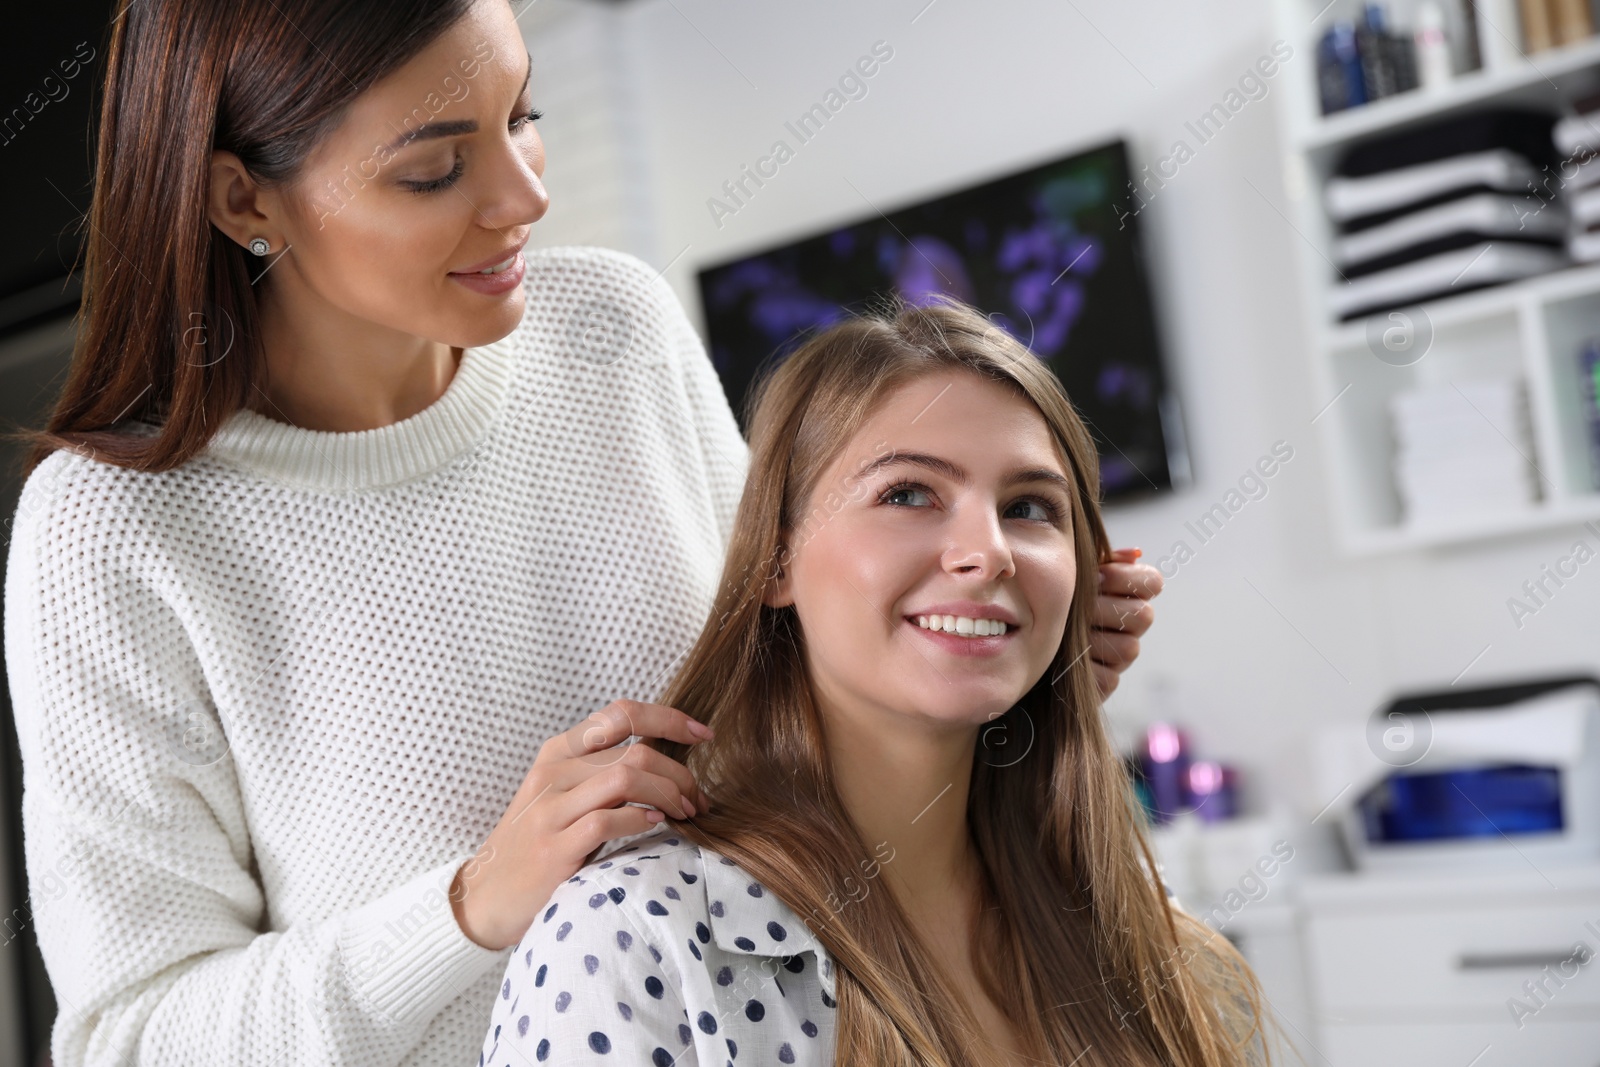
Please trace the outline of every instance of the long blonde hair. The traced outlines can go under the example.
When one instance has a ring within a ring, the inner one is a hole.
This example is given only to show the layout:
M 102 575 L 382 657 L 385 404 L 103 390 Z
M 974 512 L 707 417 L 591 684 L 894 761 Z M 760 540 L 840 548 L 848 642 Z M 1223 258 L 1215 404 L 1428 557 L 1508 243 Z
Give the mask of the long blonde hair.
M 1012 387 L 1040 411 L 1071 470 L 1078 498 L 1072 513 L 1078 580 L 1063 640 L 1050 667 L 1010 711 L 981 728 L 968 801 L 968 821 L 985 876 L 972 953 L 979 979 L 1016 1028 L 1030 1054 L 1048 1063 L 1222 1065 L 1264 1057 L 1258 985 L 1233 947 L 1169 903 L 1153 875 L 1154 864 L 1126 775 L 1103 728 L 1100 693 L 1086 659 L 1097 586 L 1091 577 L 1110 550 L 1098 507 L 1099 473 L 1095 445 L 1054 374 L 1022 345 L 969 306 L 947 297 L 916 307 L 896 298 L 875 314 L 855 315 L 808 339 L 756 383 L 750 419 L 751 462 L 715 604 L 706 626 L 661 701 L 716 727 L 717 739 L 697 746 L 650 742 L 688 765 L 717 799 L 716 810 L 671 825 L 684 836 L 734 860 L 810 923 L 837 964 L 837 1062 L 879 1066 L 981 1063 L 976 1021 L 889 891 L 871 892 L 835 913 L 828 897 L 861 880 L 873 858 L 831 783 L 823 726 L 802 657 L 804 638 L 792 607 L 768 608 L 762 597 L 821 506 L 811 498 L 824 471 L 889 392 L 923 375 L 959 367 Z

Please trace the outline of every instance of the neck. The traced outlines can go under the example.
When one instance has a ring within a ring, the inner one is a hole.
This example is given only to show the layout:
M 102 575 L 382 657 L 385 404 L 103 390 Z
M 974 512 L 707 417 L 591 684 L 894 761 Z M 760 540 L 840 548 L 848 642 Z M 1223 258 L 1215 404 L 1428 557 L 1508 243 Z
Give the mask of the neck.
M 968 831 L 967 804 L 978 728 L 912 725 L 896 715 L 827 715 L 831 768 L 841 800 L 864 838 L 869 854 L 880 861 L 879 876 L 889 882 L 897 899 L 913 915 L 935 910 L 944 911 L 954 898 L 966 899 L 975 891 L 979 860 Z
M 261 329 L 267 373 L 246 405 L 264 416 L 305 429 L 334 432 L 354 432 L 386 426 L 412 416 L 436 402 L 447 389 L 459 365 L 461 349 L 355 318 L 307 292 L 288 271 L 277 288 L 269 288 L 261 302 Z

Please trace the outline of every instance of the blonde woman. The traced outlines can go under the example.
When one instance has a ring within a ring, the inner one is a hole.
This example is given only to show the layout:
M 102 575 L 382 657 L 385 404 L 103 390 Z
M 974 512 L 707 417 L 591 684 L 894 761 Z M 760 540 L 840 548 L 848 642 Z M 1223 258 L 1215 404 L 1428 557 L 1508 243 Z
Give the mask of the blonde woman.
M 1101 696 L 1085 663 L 1096 587 L 1088 578 L 1110 551 L 1098 508 L 1098 467 L 1091 439 L 1053 374 L 1021 345 L 966 306 L 950 300 L 841 323 L 804 344 L 761 383 L 752 421 L 750 466 L 713 612 L 664 700 L 713 728 L 715 737 L 695 747 L 660 744 L 703 782 L 715 806 L 606 849 L 557 890 L 515 950 L 498 995 L 481 1062 L 709 1064 L 1232 1064 L 1263 1058 L 1256 982 L 1235 950 L 1166 901 L 1100 713 Z

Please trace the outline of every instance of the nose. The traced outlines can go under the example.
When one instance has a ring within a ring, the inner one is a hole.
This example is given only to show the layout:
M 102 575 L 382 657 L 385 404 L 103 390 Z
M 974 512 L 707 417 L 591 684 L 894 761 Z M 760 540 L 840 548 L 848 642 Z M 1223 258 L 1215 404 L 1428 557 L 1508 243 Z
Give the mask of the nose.
M 1007 579 L 1015 574 L 1014 558 L 1000 520 L 993 507 L 968 506 L 957 515 L 951 526 L 951 541 L 943 554 L 942 563 L 948 573 L 987 580 Z
M 529 227 L 543 217 L 549 207 L 549 197 L 542 181 L 543 147 L 539 143 L 531 153 L 526 148 L 506 139 L 490 164 L 476 209 L 484 226 L 503 232 Z

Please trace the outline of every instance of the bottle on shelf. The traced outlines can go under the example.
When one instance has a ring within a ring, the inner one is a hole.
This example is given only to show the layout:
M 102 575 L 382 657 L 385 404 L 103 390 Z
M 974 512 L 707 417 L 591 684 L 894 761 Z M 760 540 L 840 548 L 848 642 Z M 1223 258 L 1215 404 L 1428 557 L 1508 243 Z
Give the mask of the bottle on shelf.
M 1549 14 L 1553 46 L 1561 46 L 1582 40 L 1594 34 L 1595 26 L 1589 0 L 1545 0 L 1549 5 Z
M 1446 34 L 1445 10 L 1434 0 L 1426 0 L 1418 9 L 1414 38 L 1417 58 L 1418 80 L 1424 90 L 1437 90 L 1449 85 L 1453 78 L 1450 44 Z
M 1416 88 L 1417 80 L 1413 44 L 1410 36 L 1400 36 L 1390 31 L 1384 6 L 1379 3 L 1367 3 L 1364 8 L 1363 21 L 1356 31 L 1356 39 L 1368 100 L 1376 100 Z
M 1480 53 L 1484 67 L 1492 71 L 1512 68 L 1524 61 L 1522 32 L 1518 0 L 1478 0 L 1475 6 L 1477 31 Z
M 1364 104 L 1367 100 L 1354 24 L 1347 21 L 1336 21 L 1325 33 L 1318 46 L 1318 71 L 1319 91 L 1322 114 L 1328 114 Z
M 1531 54 L 1551 48 L 1555 43 L 1551 0 L 1520 0 L 1520 19 L 1523 38 L 1524 53 Z
M 1520 19 L 1525 53 L 1532 53 L 1581 41 L 1593 35 L 1596 27 L 1589 0 L 1520 0 Z
M 1337 20 L 1324 35 L 1318 45 L 1318 74 L 1322 113 L 1328 114 L 1411 90 L 1419 85 L 1416 45 L 1410 33 L 1402 34 L 1390 30 L 1384 4 L 1366 3 L 1360 24 Z M 1447 53 L 1443 64 L 1448 68 L 1449 58 Z M 1442 12 L 1438 21 L 1443 26 Z

